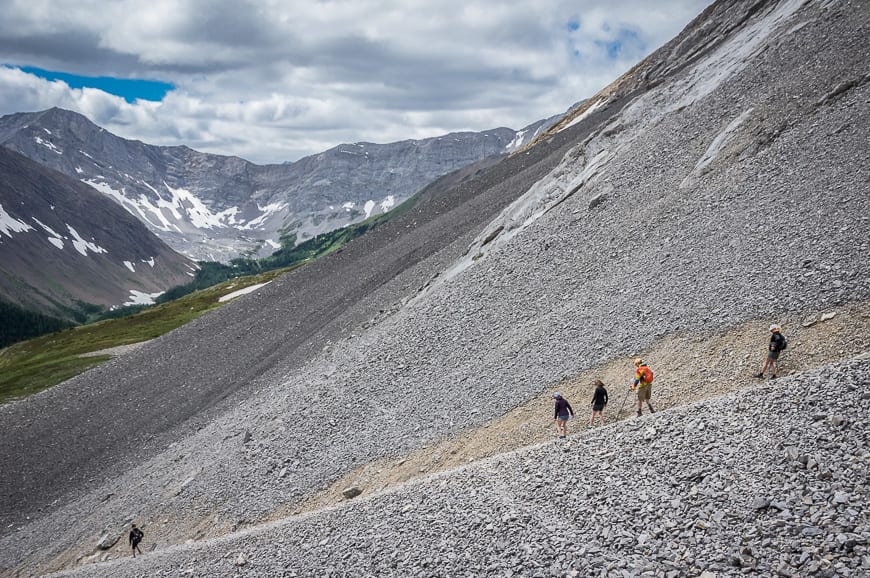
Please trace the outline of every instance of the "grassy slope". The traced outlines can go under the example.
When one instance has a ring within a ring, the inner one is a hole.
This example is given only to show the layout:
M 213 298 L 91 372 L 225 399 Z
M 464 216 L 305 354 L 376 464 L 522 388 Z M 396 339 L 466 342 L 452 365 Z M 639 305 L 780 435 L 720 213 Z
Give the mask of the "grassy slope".
M 411 197 L 388 213 L 377 215 L 364 221 L 324 235 L 287 251 L 287 256 L 280 250 L 273 255 L 259 260 L 258 268 L 282 267 L 259 274 L 235 278 L 147 309 L 134 315 L 87 324 L 12 345 L 0 351 L 0 403 L 7 402 L 45 389 L 81 373 L 112 357 L 108 355 L 80 356 L 112 347 L 142 342 L 159 336 L 188 322 L 220 305 L 219 297 L 245 287 L 268 281 L 311 260 L 335 251 L 372 228 L 411 209 L 417 201 L 416 197 Z
M 218 300 L 221 296 L 252 285 L 268 281 L 290 269 L 284 268 L 253 276 L 237 278 L 148 309 L 135 315 L 76 327 L 13 345 L 0 351 L 0 403 L 35 393 L 72 377 L 110 358 L 110 356 L 79 357 L 83 355 L 111 347 L 147 341 L 178 327 L 222 304 Z

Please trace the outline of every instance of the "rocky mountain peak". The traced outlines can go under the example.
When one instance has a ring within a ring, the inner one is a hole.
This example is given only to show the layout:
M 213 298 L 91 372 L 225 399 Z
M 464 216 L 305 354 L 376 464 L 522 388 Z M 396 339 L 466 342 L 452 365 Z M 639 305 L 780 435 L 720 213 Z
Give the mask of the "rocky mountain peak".
M 223 261 L 242 254 L 268 254 L 279 248 L 283 237 L 299 242 L 317 234 L 336 229 L 386 211 L 400 204 L 434 179 L 482 159 L 505 154 L 525 140 L 510 128 L 499 128 L 479 133 L 466 132 L 452 133 L 441 137 L 384 144 L 365 143 L 343 144 L 293 163 L 260 166 L 236 157 L 202 153 L 183 146 L 159 147 L 117 137 L 76 113 L 56 108 L 35 113 L 22 113 L 0 117 L 0 143 L 36 161 L 86 183 L 122 205 L 172 247 L 194 258 Z
M 188 282 L 195 268 L 193 263 L 170 248 L 119 206 L 88 186 L 5 148 L 0 148 L 0 281 L 0 298 L 25 308 L 67 319 L 81 302 L 111 307 L 144 302 L 172 286 Z

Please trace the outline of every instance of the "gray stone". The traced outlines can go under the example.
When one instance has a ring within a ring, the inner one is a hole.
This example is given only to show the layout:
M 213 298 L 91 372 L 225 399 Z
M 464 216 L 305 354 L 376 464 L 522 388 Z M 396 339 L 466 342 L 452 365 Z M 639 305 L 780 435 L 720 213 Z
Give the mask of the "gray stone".
M 597 207 L 602 204 L 608 199 L 608 195 L 605 193 L 600 193 L 589 200 L 588 209 L 591 210 Z
M 360 495 L 364 492 L 358 486 L 350 486 L 352 487 L 345 488 L 342 492 L 343 497 L 347 499 L 351 499 Z
M 839 491 L 834 494 L 832 501 L 835 504 L 844 504 L 849 503 L 851 497 L 849 493 L 840 491 Z
M 120 534 L 113 532 L 106 531 L 98 538 L 97 543 L 97 548 L 100 550 L 107 550 L 111 548 L 118 542 L 120 538 Z

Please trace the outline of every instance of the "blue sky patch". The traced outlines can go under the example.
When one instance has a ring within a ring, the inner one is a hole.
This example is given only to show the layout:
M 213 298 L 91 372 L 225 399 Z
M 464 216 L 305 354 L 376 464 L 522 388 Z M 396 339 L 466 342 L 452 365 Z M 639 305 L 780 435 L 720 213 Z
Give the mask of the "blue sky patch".
M 622 44 L 620 40 L 616 40 L 606 41 L 596 40 L 595 44 L 605 52 L 609 58 L 613 59 L 618 57 L 620 53 L 622 48 Z
M 137 99 L 151 101 L 161 101 L 175 86 L 169 83 L 151 80 L 115 78 L 116 77 L 90 77 L 61 72 L 49 71 L 34 67 L 20 67 L 21 71 L 31 74 L 50 81 L 61 80 L 72 88 L 79 89 L 86 87 L 93 88 L 124 98 L 127 102 L 132 103 Z
M 644 44 L 635 30 L 624 28 L 619 28 L 616 34 L 616 37 L 610 40 L 596 40 L 595 43 L 610 59 L 615 59 L 621 56 L 626 47 L 633 53 L 641 53 L 645 48 Z

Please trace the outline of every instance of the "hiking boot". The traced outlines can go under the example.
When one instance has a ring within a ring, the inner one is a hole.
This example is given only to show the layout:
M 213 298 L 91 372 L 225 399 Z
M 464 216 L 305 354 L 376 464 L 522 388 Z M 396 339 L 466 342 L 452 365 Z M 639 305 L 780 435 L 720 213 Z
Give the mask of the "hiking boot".
M 642 410 L 638 410 L 637 413 L 637 417 L 641 417 L 642 415 Z
M 764 377 L 764 373 L 756 373 L 758 374 L 754 374 L 755 379 L 756 378 L 763 379 Z
M 655 412 L 654 408 L 650 405 L 648 405 L 650 413 L 655 413 Z
M 777 375 L 776 374 L 772 374 L 770 377 L 771 380 L 777 379 Z

